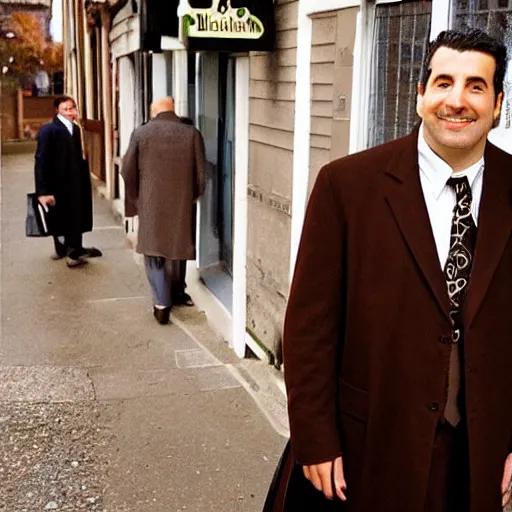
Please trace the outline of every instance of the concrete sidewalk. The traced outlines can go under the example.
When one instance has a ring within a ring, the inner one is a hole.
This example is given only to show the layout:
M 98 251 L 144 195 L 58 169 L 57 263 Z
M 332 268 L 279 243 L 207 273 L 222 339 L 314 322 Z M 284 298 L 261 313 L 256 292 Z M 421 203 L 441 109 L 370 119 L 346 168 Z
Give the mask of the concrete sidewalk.
M 273 470 L 283 447 L 287 430 L 284 399 L 272 382 L 272 369 L 257 360 L 238 360 L 230 348 L 210 330 L 203 314 L 192 308 L 177 309 L 171 326 L 159 326 L 152 317 L 150 296 L 143 271 L 126 241 L 122 227 L 115 221 L 105 201 L 95 197 L 95 231 L 85 236 L 85 244 L 100 247 L 105 255 L 82 268 L 68 269 L 64 261 L 51 261 L 52 243 L 47 239 L 28 239 L 24 237 L 25 193 L 33 190 L 33 154 L 3 156 L 1 174 L 1 224 L 0 431 L 0 511 L 20 512 L 96 510 L 110 512 L 183 511 L 260 511 Z

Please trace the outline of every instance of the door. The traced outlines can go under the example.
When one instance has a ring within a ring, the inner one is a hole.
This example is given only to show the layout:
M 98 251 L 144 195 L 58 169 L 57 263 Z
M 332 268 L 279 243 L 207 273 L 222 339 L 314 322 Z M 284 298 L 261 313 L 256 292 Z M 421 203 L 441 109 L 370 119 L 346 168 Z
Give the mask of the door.
M 198 260 L 200 269 L 216 265 L 229 274 L 232 274 L 233 262 L 233 213 L 235 130 L 235 61 L 223 54 L 213 53 L 204 53 L 197 56 L 196 77 L 196 116 L 198 128 L 202 133 L 205 143 L 207 165 L 206 188 L 200 203 L 199 213 Z
M 220 110 L 219 105 L 219 55 L 212 53 L 197 55 L 196 80 L 196 109 L 197 127 L 202 134 L 205 144 L 206 166 L 206 188 L 199 205 L 198 262 L 200 268 L 208 267 L 220 263 L 220 241 L 218 229 L 218 185 L 219 119 Z
M 219 212 L 219 227 L 221 258 L 225 265 L 227 271 L 232 275 L 233 271 L 233 209 L 234 187 L 235 131 L 235 62 L 233 58 L 221 59 L 221 79 L 226 82 L 221 85 L 220 91 L 222 96 L 221 101 L 222 108 L 220 125 L 222 134 L 220 153 L 221 159 L 220 163 Z

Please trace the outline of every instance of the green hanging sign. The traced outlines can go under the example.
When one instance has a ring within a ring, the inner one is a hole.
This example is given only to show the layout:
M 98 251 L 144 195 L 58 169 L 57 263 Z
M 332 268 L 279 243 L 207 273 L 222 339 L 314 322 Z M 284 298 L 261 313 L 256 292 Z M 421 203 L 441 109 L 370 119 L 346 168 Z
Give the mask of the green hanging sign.
M 265 32 L 263 22 L 246 7 L 232 7 L 230 0 L 225 1 L 221 6 L 221 0 L 213 0 L 211 8 L 192 8 L 188 0 L 182 0 L 178 9 L 178 14 L 182 20 L 182 37 L 187 38 L 258 39 L 262 38 Z
M 180 22 L 180 39 L 190 51 L 246 52 L 251 51 L 270 51 L 274 49 L 275 35 L 274 0 L 180 0 L 178 11 Z

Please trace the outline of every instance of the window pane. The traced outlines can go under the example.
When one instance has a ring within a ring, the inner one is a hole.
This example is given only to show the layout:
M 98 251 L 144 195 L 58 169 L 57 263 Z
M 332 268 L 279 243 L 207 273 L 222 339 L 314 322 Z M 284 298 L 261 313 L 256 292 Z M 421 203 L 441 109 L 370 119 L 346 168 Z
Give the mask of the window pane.
M 376 11 L 370 90 L 368 148 L 408 134 L 418 121 L 415 109 L 417 84 L 421 73 L 423 57 L 428 43 L 430 31 L 431 1 L 417 1 L 394 4 L 380 4 L 376 6 Z
M 453 27 L 457 29 L 479 28 L 502 40 L 508 48 L 509 59 L 512 55 L 512 0 L 467 0 L 454 0 L 454 10 Z M 512 153 L 512 71 L 510 64 L 505 78 L 504 89 L 505 95 L 502 106 L 500 123 L 499 127 L 491 132 L 490 139 L 504 150 Z

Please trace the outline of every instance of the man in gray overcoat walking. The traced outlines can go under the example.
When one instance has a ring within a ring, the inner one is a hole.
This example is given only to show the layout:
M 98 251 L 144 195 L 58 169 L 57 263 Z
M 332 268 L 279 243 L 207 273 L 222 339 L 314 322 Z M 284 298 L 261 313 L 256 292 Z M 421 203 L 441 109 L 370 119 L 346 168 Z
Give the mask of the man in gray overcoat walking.
M 153 314 L 160 324 L 168 324 L 171 307 L 179 304 L 192 305 L 191 299 L 185 292 L 185 261 L 195 259 L 194 227 L 195 219 L 195 201 L 202 195 L 205 185 L 205 158 L 203 138 L 197 129 L 185 123 L 174 113 L 174 99 L 167 97 L 154 102 L 151 107 L 152 120 L 134 130 L 122 164 L 122 174 L 125 184 L 125 213 L 126 217 L 139 216 L 137 251 L 144 255 L 146 271 L 154 296 Z

